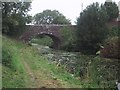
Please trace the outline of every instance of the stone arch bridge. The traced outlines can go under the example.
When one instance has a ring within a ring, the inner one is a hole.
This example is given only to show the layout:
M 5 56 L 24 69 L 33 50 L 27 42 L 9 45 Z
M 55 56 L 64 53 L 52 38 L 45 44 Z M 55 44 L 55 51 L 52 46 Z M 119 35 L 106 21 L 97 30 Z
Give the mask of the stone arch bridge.
M 59 49 L 62 43 L 62 37 L 60 31 L 61 30 L 65 27 L 67 27 L 71 29 L 69 30 L 74 30 L 76 27 L 76 25 L 27 25 L 25 31 L 20 37 L 20 40 L 21 38 L 23 42 L 27 43 L 33 38 L 39 35 L 46 35 L 52 38 L 53 42 L 52 48 L 57 49 Z

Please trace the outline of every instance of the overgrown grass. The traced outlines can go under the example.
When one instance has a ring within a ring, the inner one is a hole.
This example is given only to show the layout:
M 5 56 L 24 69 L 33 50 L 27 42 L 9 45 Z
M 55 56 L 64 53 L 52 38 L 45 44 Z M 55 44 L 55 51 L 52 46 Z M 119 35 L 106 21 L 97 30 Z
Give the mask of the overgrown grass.
M 63 69 L 59 67 L 58 68 L 55 64 L 51 63 L 48 62 L 47 58 L 46 58 L 40 54 L 39 54 L 37 50 L 33 48 L 23 44 L 21 42 L 10 39 L 7 38 L 9 37 L 3 37 L 3 45 L 2 43 L 4 53 L 3 55 L 4 59 L 3 57 L 2 73 L 3 77 L 2 78 L 3 82 L 3 87 L 8 88 L 27 87 L 31 87 L 31 83 L 28 77 L 28 75 L 25 70 L 25 68 L 21 60 L 25 60 L 25 61 L 30 67 L 33 72 L 34 73 L 38 72 L 38 74 L 41 73 L 45 73 L 42 76 L 43 79 L 47 78 L 57 78 L 58 81 L 65 87 L 81 87 L 80 83 L 81 82 L 70 75 L 72 74 L 70 74 Z M 9 61 L 10 59 L 10 63 Z M 48 77 L 47 76 L 48 74 Z
M 3 56 L 2 61 L 2 69 L 3 67 L 2 72 L 3 75 L 2 79 L 3 87 L 15 88 L 16 87 L 25 87 L 25 77 L 26 79 L 24 68 L 20 60 L 18 59 L 20 58 L 19 55 L 19 50 L 22 46 L 22 44 L 16 41 L 12 41 L 12 40 L 5 37 L 1 38 L 3 39 L 2 48 L 2 58 Z
M 120 77 L 119 72 L 120 71 L 119 68 L 120 64 L 118 59 L 110 59 L 104 58 L 97 57 L 93 58 L 92 62 L 89 68 L 90 73 L 91 81 L 97 85 L 98 87 L 109 88 L 116 88 L 116 81 L 119 80 Z
M 3 87 L 9 88 L 22 87 L 32 87 L 32 82 L 30 82 L 28 75 L 26 72 L 26 70 L 22 62 L 23 59 L 30 67 L 33 73 L 38 74 L 42 74 L 41 77 L 41 78 L 50 80 L 48 79 L 51 79 L 49 78 L 56 79 L 64 86 L 62 87 L 74 88 L 78 87 L 87 88 L 115 88 L 115 82 L 120 78 L 118 74 L 120 64 L 117 59 L 108 59 L 92 56 L 80 55 L 76 58 L 78 58 L 76 61 L 77 64 L 74 66 L 78 67 L 76 69 L 75 76 L 73 76 L 69 73 L 61 66 L 60 67 L 56 66 L 53 62 L 49 62 L 46 57 L 39 53 L 39 51 L 34 48 L 27 45 L 25 45 L 18 41 L 12 40 L 14 39 L 9 39 L 5 37 L 3 37 L 3 45 L 2 43 L 3 49 L 3 63 L 2 68 L 3 68 L 2 72 L 3 78 L 2 76 L 3 83 Z
M 71 88 L 70 87 L 74 88 L 79 87 L 79 88 L 82 87 L 80 82 L 79 80 L 74 78 L 71 74 L 66 71 L 62 67 L 58 67 L 53 63 L 48 61 L 46 57 L 42 56 L 42 55 L 40 56 L 39 52 L 35 50 L 32 49 L 34 48 L 29 49 L 31 48 L 26 48 L 25 52 L 24 50 L 24 55 L 26 55 L 28 59 L 26 60 L 27 62 L 33 70 L 35 74 L 37 69 L 38 70 L 41 72 L 39 73 L 43 72 L 47 75 L 49 75 L 49 77 L 53 78 L 57 78 L 64 86 L 65 84 L 64 88 L 65 87 Z M 48 78 L 44 76 L 42 76 L 45 78 Z M 29 53 L 30 52 L 32 53 Z
M 76 62 L 76 71 L 75 75 L 80 77 L 81 82 L 83 85 L 83 87 L 92 88 L 90 87 L 99 88 L 116 88 L 116 84 L 115 84 L 118 79 L 119 81 L 120 76 L 119 75 L 119 70 L 120 72 L 119 68 L 120 64 L 118 59 L 112 59 L 102 58 L 98 56 L 91 56 L 83 55 L 79 55 L 79 56 Z

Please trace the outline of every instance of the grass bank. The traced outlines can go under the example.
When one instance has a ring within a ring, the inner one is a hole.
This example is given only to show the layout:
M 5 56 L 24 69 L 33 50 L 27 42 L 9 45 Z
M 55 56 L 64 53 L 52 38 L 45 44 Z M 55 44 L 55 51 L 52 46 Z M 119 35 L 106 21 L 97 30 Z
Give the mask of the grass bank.
M 80 81 L 71 76 L 72 75 L 68 73 L 63 69 L 61 68 L 56 66 L 55 64 L 51 63 L 48 62 L 47 58 L 39 54 L 37 50 L 22 43 L 18 41 L 11 39 L 8 37 L 3 36 L 2 38 L 3 40 L 2 46 L 3 50 L 2 51 L 3 55 L 2 62 L 2 70 L 3 78 L 2 76 L 3 83 L 2 81 L 3 87 L 8 88 L 21 88 L 25 87 L 29 88 L 36 87 L 50 87 L 54 88 L 54 87 L 58 88 L 65 87 L 81 87 L 80 82 Z
M 75 66 L 76 66 L 75 76 L 74 74 L 74 76 L 67 72 L 67 70 L 61 66 L 61 67 L 56 66 L 53 62 L 49 61 L 46 57 L 41 54 L 40 54 L 38 50 L 19 41 L 11 39 L 8 37 L 3 36 L 2 39 L 3 39 L 2 48 L 2 69 L 2 78 L 3 82 L 2 83 L 4 88 L 31 88 L 35 87 L 38 88 L 42 87 L 53 88 L 114 88 L 116 87 L 115 83 L 120 77 L 118 71 L 119 73 L 119 67 L 120 65 L 119 60 L 115 59 L 111 59 L 101 58 L 98 56 L 94 56 L 78 55 Z
M 25 81 L 27 78 L 24 67 L 20 60 L 19 51 L 24 45 L 21 43 L 8 38 L 9 37 L 4 37 L 3 35 L 2 41 L 3 39 L 2 46 L 2 85 L 3 87 L 12 88 L 22 87 L 26 87 L 26 81 Z

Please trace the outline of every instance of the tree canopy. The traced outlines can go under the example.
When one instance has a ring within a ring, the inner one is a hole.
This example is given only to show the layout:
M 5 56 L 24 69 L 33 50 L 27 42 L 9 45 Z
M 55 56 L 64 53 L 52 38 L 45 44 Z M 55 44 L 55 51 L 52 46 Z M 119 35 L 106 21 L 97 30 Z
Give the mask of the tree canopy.
M 26 13 L 30 10 L 30 3 L 28 2 L 23 3 L 19 2 L 15 3 L 16 2 L 2 2 L 2 22 L 3 28 L 2 29 L 3 33 L 5 33 L 9 34 L 14 32 L 15 25 L 16 26 L 23 26 L 27 23 L 30 23 L 31 21 L 31 16 Z
M 119 13 L 118 7 L 116 3 L 114 2 L 108 2 L 106 1 L 102 7 L 105 8 L 106 11 L 108 16 L 108 21 L 112 21 L 110 20 L 117 18 Z
M 78 43 L 78 47 L 81 52 L 86 53 L 92 52 L 95 53 L 99 48 L 99 44 L 104 40 L 107 35 L 107 29 L 105 25 L 107 17 L 107 14 L 105 10 L 100 7 L 98 3 L 93 3 L 93 4 L 88 6 L 85 10 L 84 9 L 82 13 L 81 11 L 79 18 L 77 20 L 77 25 L 78 29 L 77 31 Z
M 34 23 L 37 24 L 71 24 L 69 19 L 65 19 L 67 18 L 62 14 L 56 10 L 51 11 L 53 10 L 45 10 L 41 13 L 39 13 L 34 16 Z

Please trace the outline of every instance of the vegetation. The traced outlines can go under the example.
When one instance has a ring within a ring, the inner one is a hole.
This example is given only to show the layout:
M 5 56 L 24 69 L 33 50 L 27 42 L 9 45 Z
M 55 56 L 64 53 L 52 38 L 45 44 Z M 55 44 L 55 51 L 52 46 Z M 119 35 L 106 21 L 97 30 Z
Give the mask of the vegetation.
M 120 58 L 119 55 L 120 52 L 118 48 L 120 48 L 119 45 L 120 44 L 119 39 L 119 33 L 120 31 L 118 26 L 115 26 L 109 29 L 109 31 L 108 36 L 104 42 L 103 47 L 100 51 L 100 55 L 103 57 L 112 58 L 118 58 L 116 59 Z M 118 7 L 116 3 L 114 2 L 106 2 L 104 3 L 106 4 L 102 5 L 102 9 L 103 7 L 107 13 L 107 22 L 110 22 L 117 18 L 119 13 Z
M 3 50 L 2 48 L 2 77 L 3 75 L 2 80 L 2 86 L 5 87 L 9 87 L 13 88 L 18 87 L 25 87 L 25 80 L 27 76 L 26 76 L 23 65 L 19 59 L 20 59 L 19 53 L 18 52 L 22 45 L 22 44 L 18 42 L 18 43 L 15 44 L 14 42 L 9 39 L 7 39 L 4 37 L 3 36 L 3 41 L 2 46 Z M 17 46 L 19 47 L 16 47 Z
M 114 26 L 116 27 L 111 27 L 113 28 L 109 29 L 109 33 L 108 37 L 114 37 L 118 36 L 119 37 L 120 30 L 119 30 L 118 26 Z
M 60 33 L 62 36 L 63 45 L 62 43 L 61 49 L 69 51 L 77 50 L 81 52 L 78 53 L 65 55 L 64 52 L 62 59 L 53 58 L 52 57 L 53 61 L 47 60 L 50 58 L 45 57 L 42 53 L 42 48 L 40 52 L 37 49 L 27 45 L 19 41 L 7 36 L 0 37 L 3 41 L 2 46 L 2 79 L 4 88 L 31 88 L 35 87 L 40 88 L 40 87 L 57 88 L 110 88 L 116 88 L 115 82 L 120 79 L 119 70 L 120 63 L 119 50 L 119 45 L 120 43 L 118 39 L 119 35 L 118 36 L 119 30 L 116 26 L 109 30 L 106 26 L 106 22 L 113 19 L 117 17 L 118 11 L 115 3 L 111 3 L 105 2 L 105 4 L 100 6 L 97 2 L 90 5 L 84 10 L 80 13 L 80 17 L 77 20 L 77 24 L 78 30 L 72 30 L 72 28 L 64 27 L 62 28 Z M 16 26 L 21 27 L 19 30 L 21 33 L 21 30 L 26 23 L 30 22 L 31 18 L 27 13 L 30 9 L 30 3 L 2 3 L 3 7 L 2 6 L 3 20 L 3 33 L 8 35 L 12 35 L 16 34 L 17 30 Z M 34 16 L 34 20 L 35 24 L 71 24 L 69 20 L 63 15 L 56 10 L 50 11 L 52 10 L 46 10 L 41 13 L 39 13 Z M 45 36 L 39 36 L 30 42 L 34 43 L 51 46 L 52 40 Z M 87 55 L 90 54 L 95 54 L 99 49 L 100 51 L 100 55 L 104 57 L 111 58 L 111 59 L 102 58 L 96 55 Z M 114 8 L 116 12 L 111 12 L 108 10 L 113 10 L 111 9 Z M 100 50 L 100 45 L 103 45 L 103 49 Z M 71 55 L 71 59 L 67 58 Z M 56 66 L 56 59 L 58 62 Z M 57 52 L 61 52 L 58 49 Z M 62 63 L 59 61 L 65 61 Z M 77 32 L 77 37 L 75 36 Z
M 22 30 L 18 30 L 19 28 L 24 27 L 24 26 L 26 23 L 30 23 L 31 19 L 31 16 L 26 13 L 30 10 L 30 3 L 26 2 L 25 3 L 17 2 L 18 3 L 12 2 L 2 2 L 2 26 L 3 24 L 2 28 L 3 26 L 2 31 L 2 33 L 10 35 L 15 35 L 19 32 L 22 32 Z
M 119 37 L 111 37 L 113 38 L 108 38 L 105 42 L 104 47 L 105 48 L 101 49 L 101 56 L 109 58 L 115 58 L 119 59 L 120 58 L 119 54 L 120 52 L 119 47 L 120 49 L 119 43 L 120 45 Z
M 114 2 L 105 2 L 103 6 L 103 7 L 107 13 L 107 21 L 110 21 L 117 18 L 119 13 L 118 7 L 116 3 Z
M 57 87 L 55 88 L 62 87 L 81 87 L 80 83 L 81 82 L 73 77 L 63 69 L 59 67 L 58 67 L 54 64 L 50 64 L 44 56 L 40 55 L 40 54 L 37 50 L 33 48 L 28 46 L 29 45 L 25 45 L 20 42 L 16 41 L 17 40 L 8 39 L 8 37 L 3 37 L 3 63 L 2 68 L 3 78 L 2 76 L 3 83 L 3 87 L 8 88 L 18 88 L 25 87 L 29 88 L 37 87 L 41 87 L 45 86 L 46 87 Z M 30 80 L 32 79 L 30 78 L 37 78 L 34 82 Z M 36 86 L 38 85 L 42 85 L 44 86 Z M 31 77 L 31 73 L 33 74 Z
M 103 48 L 100 50 L 100 54 L 102 57 L 111 58 L 120 58 L 119 55 L 120 51 L 119 50 L 120 46 L 119 48 L 120 41 L 119 43 L 119 38 L 120 28 L 119 30 L 118 26 L 116 26 L 112 27 L 110 30 L 109 28 L 109 33 L 107 38 L 105 40 L 103 44 Z
M 92 56 L 84 55 L 80 55 L 76 58 L 79 58 L 73 62 L 76 62 L 75 67 L 75 72 L 76 70 L 75 75 L 79 77 L 80 77 L 80 81 L 82 82 L 83 86 L 83 87 L 88 88 L 114 88 L 116 87 L 115 83 L 118 78 L 119 80 L 118 70 L 117 72 L 118 68 L 119 64 L 118 65 L 118 60 L 109 59 L 101 58 L 98 56 Z
M 118 13 L 118 9 L 116 4 L 114 3 L 107 3 L 107 2 L 103 5 L 99 6 L 99 4 L 98 3 L 94 3 L 86 8 L 81 14 L 80 12 L 80 16 L 77 20 L 77 28 L 78 26 L 77 35 L 77 39 L 78 37 L 77 43 L 77 47 L 79 51 L 85 54 L 95 54 L 95 52 L 99 50 L 101 45 L 104 43 L 103 47 L 104 48 L 100 50 L 101 56 L 109 58 L 117 58 L 115 59 L 107 59 L 98 57 L 90 58 L 87 56 L 89 55 L 85 56 L 89 58 L 87 62 L 86 58 L 81 60 L 83 61 L 82 62 L 78 61 L 77 63 L 80 63 L 77 65 L 78 70 L 76 72 L 78 73 L 75 75 L 80 75 L 81 78 L 85 78 L 85 80 L 82 80 L 83 82 L 84 83 L 87 77 L 87 84 L 88 82 L 91 88 L 92 84 L 93 86 L 102 87 L 115 87 L 115 81 L 120 78 L 118 75 L 119 73 L 118 66 L 117 68 L 119 62 L 118 57 L 119 59 L 119 43 L 118 36 L 119 31 L 118 27 L 113 27 L 112 29 L 108 30 L 108 29 L 105 25 L 105 23 L 117 17 Z M 115 12 L 112 12 L 112 9 L 109 13 L 108 7 L 111 8 L 113 8 L 114 6 Z M 86 60 L 86 61 L 84 64 L 84 60 Z M 80 59 L 82 58 L 80 57 L 79 57 Z M 80 71 L 80 72 L 78 71 L 79 69 Z M 112 72 L 113 70 L 114 72 L 114 73 Z M 85 84 L 86 86 L 86 83 Z
M 33 43 L 45 46 L 52 46 L 53 42 L 53 40 L 48 36 L 43 36 L 45 35 L 42 36 L 38 36 L 30 41 L 32 42 L 30 43 Z
M 71 24 L 70 21 L 71 20 L 66 19 L 66 17 L 56 10 L 50 11 L 52 10 L 45 10 L 41 13 L 39 13 L 34 16 L 34 23 L 37 24 Z
M 103 42 L 107 35 L 108 30 L 106 26 L 105 25 L 106 21 L 106 17 L 107 17 L 106 13 L 101 7 L 100 8 L 98 3 L 97 3 L 93 3 L 93 4 L 88 6 L 85 10 L 82 10 L 84 11 L 80 13 L 80 17 L 77 20 L 77 28 L 78 26 L 77 34 L 77 38 L 78 38 L 77 42 L 79 51 L 83 52 L 84 53 L 91 54 L 95 54 L 97 50 L 98 51 L 100 48 L 100 44 Z
M 61 48 L 62 49 L 68 51 L 75 51 L 76 39 L 77 38 L 75 32 L 77 30 L 72 30 L 73 28 L 68 27 L 64 27 L 62 28 L 60 34 L 61 32 L 61 37 L 63 38 L 62 41 L 63 42 Z
M 70 69 L 66 72 L 67 71 L 63 64 L 59 67 L 54 64 L 53 62 L 49 62 L 46 57 L 45 57 L 32 47 L 30 47 L 12 39 L 9 39 L 5 37 L 3 37 L 3 52 L 4 50 L 3 59 L 3 63 L 2 67 L 3 69 L 2 71 L 3 75 L 2 80 L 3 78 L 3 87 L 7 88 L 24 87 L 31 87 L 29 88 L 38 87 L 42 87 L 42 85 L 46 87 L 54 87 L 58 88 L 59 87 L 69 87 L 73 88 L 77 87 L 88 88 L 114 88 L 116 87 L 115 83 L 119 76 L 118 72 L 119 68 L 118 69 L 119 64 L 117 59 L 106 59 L 98 57 L 93 56 L 81 55 L 81 54 L 77 56 L 77 59 L 74 59 L 74 64 L 76 68 L 75 67 L 75 72 L 73 76 L 72 75 L 68 73 Z M 36 78 L 34 82 L 30 79 L 34 77 L 35 78 Z M 11 60 L 11 62 L 8 62 L 8 60 Z M 51 85 L 47 83 L 51 83 L 53 85 Z M 52 83 L 54 80 L 54 84 Z M 11 57 L 11 58 L 9 57 L 10 55 Z M 43 84 L 40 83 L 42 82 Z M 32 73 L 32 77 L 31 75 Z
M 120 79 L 119 74 L 119 70 L 118 68 L 120 64 L 119 65 L 119 60 L 117 59 L 108 59 L 97 57 L 93 58 L 93 59 L 90 66 L 88 72 L 89 70 L 90 74 L 89 73 L 91 80 L 92 81 L 94 82 L 91 84 L 95 85 L 94 84 L 96 85 L 97 83 L 98 87 L 105 88 L 116 88 L 116 86 L 115 82 Z

